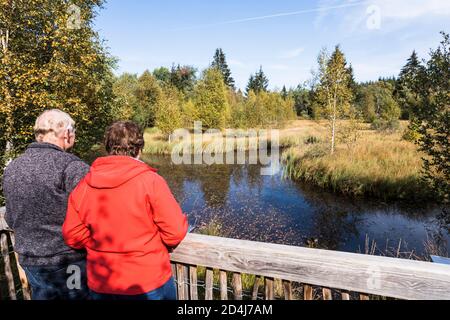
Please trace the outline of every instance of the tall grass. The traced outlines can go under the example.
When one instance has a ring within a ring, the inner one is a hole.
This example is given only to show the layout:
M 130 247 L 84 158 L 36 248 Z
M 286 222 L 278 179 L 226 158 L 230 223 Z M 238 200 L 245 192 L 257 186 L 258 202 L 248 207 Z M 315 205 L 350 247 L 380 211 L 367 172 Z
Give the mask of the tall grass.
M 385 200 L 408 199 L 422 200 L 429 199 L 430 195 L 427 187 L 421 178 L 422 161 L 421 156 L 413 143 L 402 140 L 399 134 L 384 134 L 373 131 L 366 131 L 358 141 L 350 148 L 345 145 L 339 146 L 334 155 L 330 155 L 327 143 L 315 143 L 292 147 L 283 154 L 283 159 L 286 165 L 286 175 L 295 180 L 301 180 L 340 193 L 352 196 L 363 196 L 379 198 Z

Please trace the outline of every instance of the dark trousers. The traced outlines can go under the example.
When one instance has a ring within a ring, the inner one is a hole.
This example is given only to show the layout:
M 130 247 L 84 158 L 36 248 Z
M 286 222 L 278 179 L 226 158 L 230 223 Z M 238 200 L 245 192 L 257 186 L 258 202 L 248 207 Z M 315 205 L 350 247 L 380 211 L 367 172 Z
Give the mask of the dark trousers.
M 32 300 L 86 300 L 89 296 L 89 290 L 87 286 L 86 267 L 86 261 L 80 261 L 74 263 L 56 266 L 23 266 L 29 282 L 32 292 Z
M 131 296 L 121 295 L 101 294 L 91 291 L 90 296 L 91 300 L 177 300 L 175 284 L 172 277 L 166 284 L 159 288 L 144 294 L 140 295 L 135 295 Z

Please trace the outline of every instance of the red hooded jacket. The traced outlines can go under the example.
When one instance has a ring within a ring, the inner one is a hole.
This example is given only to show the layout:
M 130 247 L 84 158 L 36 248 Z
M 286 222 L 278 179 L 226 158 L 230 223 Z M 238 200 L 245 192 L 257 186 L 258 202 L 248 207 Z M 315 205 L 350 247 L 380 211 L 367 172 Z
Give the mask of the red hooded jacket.
M 112 156 L 97 159 L 88 174 L 80 183 L 70 196 L 67 214 L 63 229 L 65 243 L 74 249 L 87 249 L 87 263 L 88 287 L 95 292 L 106 294 L 137 295 L 143 294 L 158 288 L 165 284 L 172 275 L 168 248 L 177 246 L 184 238 L 188 229 L 187 219 L 171 192 L 165 180 L 157 174 L 156 170 L 137 160 L 126 156 Z

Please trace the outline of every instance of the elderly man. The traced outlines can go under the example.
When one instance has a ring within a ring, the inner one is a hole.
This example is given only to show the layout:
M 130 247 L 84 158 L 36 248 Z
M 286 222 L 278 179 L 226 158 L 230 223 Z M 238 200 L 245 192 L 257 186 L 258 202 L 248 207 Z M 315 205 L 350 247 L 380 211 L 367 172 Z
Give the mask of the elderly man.
M 88 292 L 86 281 L 85 252 L 71 249 L 65 245 L 62 235 L 62 227 L 66 214 L 67 202 L 69 195 L 89 170 L 89 166 L 74 155 L 66 152 L 72 148 L 75 142 L 75 122 L 69 115 L 59 110 L 49 110 L 40 115 L 36 121 L 34 129 L 37 142 L 31 144 L 23 155 L 11 162 L 5 170 L 3 183 L 6 200 L 6 221 L 15 232 L 16 242 L 15 247 L 19 255 L 20 262 L 26 273 L 32 290 L 32 298 L 36 300 L 45 300 L 62 299 L 67 300 L 87 298 Z

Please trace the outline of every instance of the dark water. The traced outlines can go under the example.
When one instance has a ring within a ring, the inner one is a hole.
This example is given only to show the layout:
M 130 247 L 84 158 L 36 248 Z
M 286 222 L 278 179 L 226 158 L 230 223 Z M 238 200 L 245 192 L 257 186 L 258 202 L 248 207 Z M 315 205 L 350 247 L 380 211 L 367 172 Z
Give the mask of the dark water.
M 448 243 L 450 239 L 448 227 L 438 218 L 443 209 L 437 206 L 414 203 L 409 206 L 401 203 L 383 203 L 379 201 L 357 200 L 338 195 L 283 178 L 282 172 L 274 176 L 260 176 L 260 165 L 173 165 L 170 157 L 146 156 L 143 161 L 158 169 L 160 174 L 166 179 L 176 197 L 189 217 L 190 222 L 200 226 L 214 219 L 222 225 L 221 235 L 233 238 L 303 246 L 313 242 L 320 248 L 353 252 L 365 252 L 366 237 L 377 244 L 377 254 L 383 254 L 387 247 L 390 251 L 396 251 L 401 240 L 401 252 L 414 252 L 418 255 L 424 254 L 424 242 L 428 239 L 433 239 L 440 244 L 443 251 L 448 254 Z

